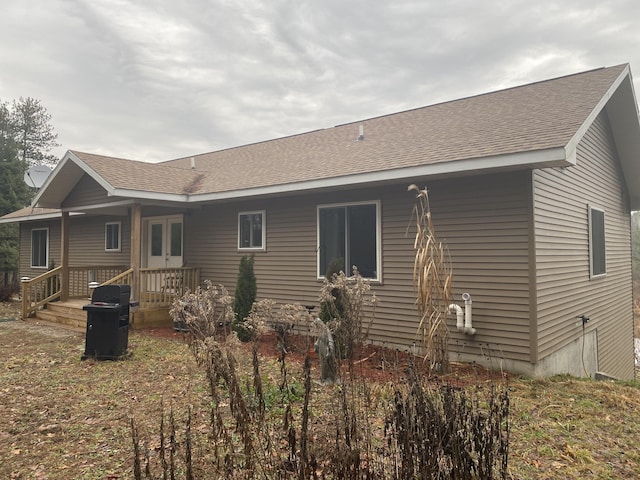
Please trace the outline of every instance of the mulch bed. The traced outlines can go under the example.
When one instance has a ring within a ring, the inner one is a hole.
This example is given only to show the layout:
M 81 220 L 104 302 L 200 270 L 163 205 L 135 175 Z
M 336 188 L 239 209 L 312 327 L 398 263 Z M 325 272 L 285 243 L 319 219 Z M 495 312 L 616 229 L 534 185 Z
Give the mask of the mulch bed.
M 435 374 L 429 371 L 428 365 L 422 357 L 413 355 L 406 351 L 396 350 L 373 344 L 366 344 L 356 350 L 354 365 L 354 372 L 357 376 L 379 384 L 406 380 L 409 366 L 413 365 L 421 378 L 431 378 L 434 382 L 449 383 L 461 386 L 482 382 L 502 379 L 507 375 L 503 372 L 492 371 L 480 365 L 463 363 L 451 363 L 451 371 L 446 374 Z M 286 361 L 302 365 L 309 354 L 312 366 L 317 366 L 319 362 L 318 356 L 314 349 L 315 338 L 302 335 L 292 335 L 287 335 Z M 271 332 L 262 336 L 259 343 L 259 353 L 263 358 L 276 359 L 282 356 L 275 333 Z M 171 328 L 156 328 L 143 331 L 149 335 L 183 341 L 188 340 L 185 333 L 176 331 Z M 252 343 L 243 343 L 239 345 L 249 354 L 252 348 Z M 347 363 L 343 362 L 343 370 Z

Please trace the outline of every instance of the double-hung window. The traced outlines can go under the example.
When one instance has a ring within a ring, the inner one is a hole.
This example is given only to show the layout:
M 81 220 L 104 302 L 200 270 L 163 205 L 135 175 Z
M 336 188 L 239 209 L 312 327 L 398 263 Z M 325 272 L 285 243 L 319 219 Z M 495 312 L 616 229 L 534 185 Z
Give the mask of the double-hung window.
M 31 229 L 31 268 L 48 268 L 49 232 L 48 228 Z
M 121 222 L 107 222 L 105 225 L 105 251 L 112 252 L 117 252 L 121 251 Z
M 238 249 L 243 250 L 266 250 L 266 216 L 265 211 L 253 211 L 251 212 L 240 212 L 238 218 Z
M 605 210 L 589 207 L 589 240 L 590 262 L 590 278 L 604 276 L 606 273 L 605 216 Z
M 324 277 L 329 267 L 333 263 L 341 266 L 347 275 L 351 274 L 353 266 L 356 266 L 362 277 L 381 281 L 380 236 L 380 205 L 378 201 L 368 202 L 318 206 L 318 277 Z

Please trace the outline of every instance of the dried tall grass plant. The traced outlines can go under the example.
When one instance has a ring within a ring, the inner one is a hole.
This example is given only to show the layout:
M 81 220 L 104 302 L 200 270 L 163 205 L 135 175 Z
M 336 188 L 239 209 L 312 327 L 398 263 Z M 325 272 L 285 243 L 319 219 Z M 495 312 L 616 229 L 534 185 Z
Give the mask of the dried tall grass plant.
M 408 191 L 415 191 L 417 195 L 412 215 L 417 229 L 414 242 L 415 256 L 413 272 L 413 282 L 416 292 L 416 303 L 420 316 L 418 331 L 425 349 L 425 360 L 429 362 L 431 371 L 449 371 L 449 360 L 448 349 L 449 331 L 446 322 L 447 311 L 452 299 L 453 274 L 448 249 L 445 244 L 438 240 L 432 218 L 427 189 L 419 189 L 414 183 L 408 187 Z

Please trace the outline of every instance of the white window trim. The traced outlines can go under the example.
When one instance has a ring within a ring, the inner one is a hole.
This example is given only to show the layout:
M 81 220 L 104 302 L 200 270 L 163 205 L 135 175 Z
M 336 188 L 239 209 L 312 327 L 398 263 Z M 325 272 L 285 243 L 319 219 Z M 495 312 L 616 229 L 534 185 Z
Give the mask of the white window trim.
M 36 269 L 47 269 L 49 264 L 49 248 L 50 242 L 49 229 L 47 226 L 42 228 L 35 228 L 31 229 L 30 246 L 31 247 L 30 252 L 30 260 L 31 268 Z M 39 266 L 33 265 L 33 231 L 46 231 L 46 245 L 45 266 Z
M 253 211 L 246 211 L 238 212 L 237 223 L 238 224 L 237 231 L 237 247 L 239 251 L 266 251 L 266 230 L 267 226 L 266 221 L 266 210 L 255 210 Z M 247 215 L 254 215 L 256 214 L 260 214 L 262 218 L 261 225 L 262 223 L 262 234 L 261 245 L 263 246 L 257 247 L 242 247 L 240 243 L 241 241 L 241 217 Z
M 589 245 L 589 249 L 588 253 L 589 257 L 589 269 L 590 279 L 596 279 L 605 277 L 607 275 L 606 246 L 606 211 L 602 208 L 596 207 L 592 205 L 588 205 L 588 225 Z M 604 250 L 605 265 L 605 269 L 604 273 L 594 274 L 593 255 L 592 222 L 592 213 L 594 210 L 603 213 L 603 223 L 604 237 L 605 241 L 603 246 Z
M 372 282 L 382 282 L 382 232 L 381 209 L 381 200 L 371 200 L 369 201 L 347 202 L 317 205 L 316 227 L 317 231 L 316 256 L 317 280 L 324 280 L 324 276 L 320 274 L 320 210 L 326 208 L 345 207 L 357 205 L 376 205 L 376 250 L 377 278 L 365 278 L 365 280 Z M 344 267 L 349 270 L 346 275 L 351 275 L 351 270 L 352 266 Z
M 122 252 L 122 221 L 114 221 L 112 222 L 105 222 L 105 252 Z M 118 249 L 113 249 L 107 248 L 108 234 L 107 236 L 108 226 L 110 225 L 118 225 Z

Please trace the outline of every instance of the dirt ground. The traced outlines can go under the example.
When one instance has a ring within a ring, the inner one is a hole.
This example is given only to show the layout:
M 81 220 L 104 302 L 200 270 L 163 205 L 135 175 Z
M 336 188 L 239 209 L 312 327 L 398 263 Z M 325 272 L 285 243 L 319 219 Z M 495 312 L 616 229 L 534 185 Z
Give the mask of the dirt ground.
M 14 320 L 20 318 L 21 314 L 21 304 L 17 301 L 12 302 L 0 302 L 0 321 Z

